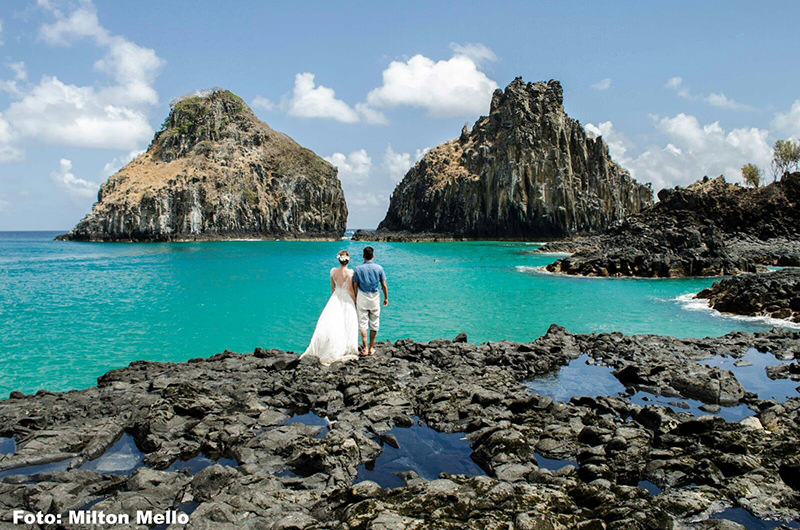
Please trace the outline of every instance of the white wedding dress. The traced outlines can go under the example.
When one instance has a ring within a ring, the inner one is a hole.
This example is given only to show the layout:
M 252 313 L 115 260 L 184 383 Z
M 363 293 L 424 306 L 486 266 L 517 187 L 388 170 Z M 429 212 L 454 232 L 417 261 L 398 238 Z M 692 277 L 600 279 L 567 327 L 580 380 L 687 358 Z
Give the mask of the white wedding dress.
M 301 357 L 310 356 L 318 357 L 321 363 L 326 366 L 339 361 L 358 359 L 358 323 L 356 307 L 351 297 L 348 282 L 352 282 L 352 272 L 348 275 L 344 282 L 340 285 L 333 280 L 335 269 L 331 269 L 331 278 L 334 283 L 335 288 L 320 316 L 308 347 Z

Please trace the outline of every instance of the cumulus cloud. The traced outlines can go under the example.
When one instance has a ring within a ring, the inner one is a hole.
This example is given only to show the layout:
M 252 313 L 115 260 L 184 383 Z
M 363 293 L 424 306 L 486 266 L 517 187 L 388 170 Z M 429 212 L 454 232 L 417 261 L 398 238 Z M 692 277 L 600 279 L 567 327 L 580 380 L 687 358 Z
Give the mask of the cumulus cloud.
M 361 149 L 352 152 L 347 155 L 338 152 L 324 158 L 332 164 L 337 167 L 340 180 L 346 184 L 359 184 L 364 182 L 369 176 L 372 166 L 372 160 L 365 149 Z
M 49 2 L 43 1 L 38 4 L 55 20 L 39 29 L 39 38 L 48 45 L 67 46 L 81 39 L 91 39 L 95 45 L 104 50 L 104 55 L 94 63 L 94 69 L 110 78 L 111 84 L 80 86 L 63 82 L 54 75 L 43 75 L 37 84 L 28 84 L 24 63 L 14 63 L 10 65 L 15 74 L 15 79 L 0 86 L 16 98 L 5 111 L 6 119 L 20 138 L 33 138 L 40 142 L 62 145 L 97 148 L 132 149 L 140 146 L 152 136 L 153 132 L 147 118 L 148 108 L 158 102 L 158 96 L 152 85 L 164 62 L 153 50 L 142 47 L 110 32 L 100 25 L 94 6 L 88 1 L 83 1 L 72 12 L 64 13 Z
M 387 171 L 392 181 L 398 182 L 402 179 L 413 164 L 410 153 L 398 153 L 393 150 L 391 145 L 387 145 L 384 155 L 383 164 Z
M 665 87 L 674 91 L 678 96 L 688 100 L 698 100 L 703 101 L 713 106 L 720 108 L 724 108 L 734 110 L 755 110 L 752 106 L 738 102 L 728 97 L 722 92 L 705 95 L 697 94 L 692 93 L 684 84 L 682 77 L 670 77 L 665 84 Z
M 493 91 L 499 86 L 479 69 L 480 63 L 494 58 L 494 54 L 485 46 L 474 44 L 462 45 L 453 46 L 454 55 L 449 59 L 436 61 L 422 55 L 416 55 L 405 61 L 392 61 L 382 74 L 382 85 L 369 92 L 367 96 L 367 103 L 370 107 L 381 108 L 405 105 L 426 109 L 432 117 L 448 117 L 480 114 L 487 112 Z
M 78 198 L 91 197 L 97 194 L 99 183 L 89 181 L 75 176 L 72 172 L 72 164 L 71 160 L 61 158 L 60 165 L 58 170 L 51 173 L 51 176 L 56 183 L 71 195 Z
M 315 84 L 315 77 L 313 73 L 305 72 L 296 75 L 294 88 L 291 97 L 284 101 L 284 105 L 288 114 L 299 117 L 308 118 L 327 118 L 346 123 L 354 123 L 359 121 L 358 113 L 345 102 L 336 98 L 334 89 Z
M 252 106 L 255 108 L 262 109 L 267 111 L 271 111 L 275 108 L 275 104 L 269 99 L 261 96 L 256 96 L 252 101 Z
M 779 134 L 797 139 L 800 139 L 800 98 L 794 102 L 789 110 L 784 113 L 777 113 L 774 118 L 771 125 Z
M 371 124 L 376 124 L 383 125 L 388 124 L 388 120 L 385 114 L 375 109 L 364 103 L 358 103 L 354 106 L 356 111 L 364 122 Z
M 608 145 L 611 156 L 640 181 L 653 183 L 655 189 L 689 184 L 704 176 L 716 176 L 722 174 L 730 181 L 740 181 L 742 165 L 752 163 L 763 168 L 768 167 L 772 152 L 768 140 L 768 131 L 756 128 L 737 128 L 727 131 L 717 122 L 703 125 L 693 116 L 682 113 L 672 117 L 653 116 L 654 127 L 668 140 L 663 147 L 650 147 L 635 155 L 630 154 L 633 149 L 628 140 L 614 129 L 612 122 L 604 122 L 596 126 L 589 123 L 586 128 L 594 134 L 603 136 Z
M 603 91 L 608 90 L 611 85 L 611 78 L 607 77 L 602 79 L 596 83 L 592 84 L 591 87 L 596 90 Z
M 19 161 L 24 159 L 24 151 L 10 144 L 15 140 L 15 135 L 10 125 L 4 118 L 1 112 L 0 115 L 0 163 Z
M 382 166 L 383 165 L 393 183 L 399 182 L 413 165 L 422 158 L 422 157 L 430 148 L 417 149 L 413 155 L 410 153 L 399 153 L 394 151 L 391 145 L 387 145 L 384 155 Z

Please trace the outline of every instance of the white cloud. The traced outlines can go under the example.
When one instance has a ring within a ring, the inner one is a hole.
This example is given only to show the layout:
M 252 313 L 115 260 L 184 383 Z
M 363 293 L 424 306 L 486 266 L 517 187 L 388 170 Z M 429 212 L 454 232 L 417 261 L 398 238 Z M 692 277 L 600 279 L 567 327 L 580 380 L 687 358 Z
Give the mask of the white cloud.
M 125 155 L 113 158 L 113 159 L 105 164 L 100 174 L 101 178 L 106 178 L 117 172 L 125 165 L 144 152 L 144 150 L 133 150 Z
M 492 62 L 497 61 L 497 57 L 493 51 L 484 45 L 479 43 L 468 43 L 461 45 L 451 42 L 450 47 L 454 52 L 455 55 L 462 55 L 471 59 L 476 65 L 480 65 L 486 62 Z
M 15 134 L 8 123 L 0 112 L 0 163 L 19 161 L 24 160 L 24 152 L 20 149 L 12 145 L 15 139 Z
M 800 139 L 800 99 L 797 99 L 792 105 L 789 111 L 782 113 L 776 113 L 771 125 L 779 134 L 797 139 Z
M 356 103 L 355 109 L 363 121 L 370 124 L 388 124 L 388 119 L 383 113 L 375 109 L 364 103 Z
M 596 90 L 603 91 L 607 90 L 610 88 L 612 80 L 608 77 L 602 79 L 596 83 L 592 84 L 591 87 Z
M 152 136 L 153 131 L 143 111 L 126 106 L 115 105 L 102 93 L 91 87 L 83 87 L 63 83 L 55 77 L 43 76 L 42 81 L 20 100 L 11 104 L 6 113 L 11 124 L 21 136 L 31 137 L 46 143 L 83 147 L 129 149 L 140 145 Z
M 385 212 L 388 206 L 389 198 L 389 194 L 384 192 L 377 192 L 361 190 L 348 190 L 346 193 L 347 202 L 349 206 L 359 208 L 370 208 Z
M 454 56 L 447 60 L 435 61 L 422 55 L 416 55 L 405 61 L 392 61 L 382 74 L 383 85 L 369 92 L 367 96 L 367 104 L 377 108 L 407 105 L 426 109 L 430 115 L 435 117 L 470 116 L 487 112 L 493 91 L 499 86 L 478 69 L 480 61 L 489 59 L 490 50 L 475 43 L 464 46 L 454 46 Z
M 3 45 L 4 43 L 2 36 L 3 22 L 0 18 L 0 45 Z
M 7 65 L 14 73 L 13 79 L 5 80 L 0 80 L 0 91 L 6 92 L 15 97 L 20 97 L 22 92 L 19 87 L 19 83 L 27 81 L 27 71 L 24 62 L 12 62 Z
M 1 196 L 0 197 L 0 213 L 4 212 L 10 205 L 10 203 Z
M 365 149 L 361 149 L 352 152 L 348 155 L 338 152 L 324 158 L 332 164 L 337 167 L 339 179 L 344 183 L 349 184 L 356 184 L 363 183 L 369 176 L 372 166 L 372 160 Z
M 644 182 L 652 182 L 656 190 L 666 187 L 689 184 L 704 176 L 716 176 L 722 174 L 730 181 L 741 181 L 741 167 L 748 162 L 764 168 L 768 167 L 772 152 L 767 137 L 768 131 L 756 128 L 738 128 L 727 131 L 717 122 L 703 125 L 693 116 L 681 113 L 673 117 L 653 117 L 655 127 L 667 140 L 665 147 L 651 147 L 636 155 L 628 155 L 632 148 L 626 138 L 614 130 L 612 122 L 604 122 L 596 126 L 588 123 L 587 130 L 595 134 L 601 134 L 608 145 L 612 158 L 630 171 L 635 178 Z
M 76 177 L 72 172 L 72 162 L 68 159 L 61 158 L 60 161 L 60 166 L 58 171 L 54 171 L 51 176 L 56 183 L 70 194 L 76 197 L 91 197 L 97 194 L 99 183 L 91 182 L 81 178 Z
M 736 101 L 728 97 L 722 92 L 716 93 L 712 93 L 706 96 L 694 94 L 684 85 L 682 77 L 670 77 L 665 84 L 665 87 L 675 91 L 679 97 L 689 100 L 700 100 L 719 108 L 724 108 L 734 110 L 754 110 L 754 107 Z
M 275 108 L 275 104 L 267 98 L 260 96 L 256 96 L 252 101 L 252 107 L 262 109 L 267 111 L 271 111 Z
M 358 113 L 345 102 L 335 98 L 335 90 L 321 85 L 315 86 L 315 75 L 308 72 L 296 74 L 294 88 L 291 97 L 284 101 L 284 105 L 289 115 L 306 118 L 328 118 L 347 123 L 354 123 L 359 121 Z
M 68 46 L 79 39 L 88 38 L 106 52 L 94 65 L 95 70 L 107 75 L 112 81 L 104 86 L 95 84 L 80 86 L 63 82 L 53 75 L 43 75 L 37 84 L 28 85 L 24 63 L 11 63 L 16 79 L 12 82 L 3 82 L 0 87 L 16 97 L 5 112 L 6 118 L 20 138 L 32 138 L 39 142 L 80 147 L 130 149 L 139 147 L 151 137 L 153 132 L 147 118 L 147 109 L 158 102 L 158 96 L 153 86 L 157 74 L 164 62 L 153 50 L 142 47 L 110 32 L 100 25 L 94 7 L 90 1 L 84 0 L 72 12 L 65 14 L 45 0 L 38 3 L 56 20 L 52 23 L 43 25 L 38 32 L 42 41 L 51 45 Z M 16 81 L 23 82 L 21 88 Z
M 393 150 L 391 145 L 387 145 L 384 155 L 383 164 L 393 182 L 398 182 L 402 179 L 413 164 L 410 153 L 398 153 Z

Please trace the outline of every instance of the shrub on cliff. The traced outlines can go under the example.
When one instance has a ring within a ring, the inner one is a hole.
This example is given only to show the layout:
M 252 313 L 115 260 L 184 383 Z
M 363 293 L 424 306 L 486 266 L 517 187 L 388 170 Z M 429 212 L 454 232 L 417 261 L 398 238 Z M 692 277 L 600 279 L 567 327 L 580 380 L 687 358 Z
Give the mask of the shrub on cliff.
M 791 172 L 800 170 L 800 143 L 788 139 L 786 140 L 780 140 L 776 141 L 773 153 L 772 166 L 773 177 L 774 181 L 786 174 Z
M 761 175 L 759 169 L 754 164 L 749 163 L 742 167 L 742 176 L 743 180 L 746 184 L 756 188 L 760 185 Z

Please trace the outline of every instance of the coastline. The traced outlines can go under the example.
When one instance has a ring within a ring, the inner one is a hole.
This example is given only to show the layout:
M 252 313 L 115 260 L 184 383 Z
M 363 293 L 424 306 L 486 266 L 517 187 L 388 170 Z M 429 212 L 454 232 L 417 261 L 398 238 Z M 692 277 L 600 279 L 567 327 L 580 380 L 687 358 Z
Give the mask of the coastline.
M 521 513 L 569 528 L 592 518 L 632 529 L 633 514 L 662 522 L 657 529 L 706 518 L 720 506 L 728 506 L 744 479 L 751 493 L 733 504 L 763 519 L 788 520 L 799 516 L 790 480 L 779 469 L 796 469 L 794 461 L 776 450 L 785 444 L 799 443 L 800 398 L 792 397 L 780 405 L 747 393 L 733 374 L 704 364 L 713 355 L 731 355 L 735 359 L 756 348 L 770 365 L 790 364 L 800 346 L 800 333 L 783 330 L 700 339 L 606 333 L 581 335 L 554 326 L 534 342 L 467 343 L 464 337 L 420 343 L 408 340 L 380 344 L 374 356 L 328 367 L 278 350 L 257 349 L 251 354 L 223 353 L 182 363 L 137 362 L 99 377 L 97 386 L 61 394 L 44 391 L 0 401 L 0 437 L 15 436 L 14 453 L 0 457 L 0 504 L 30 508 L 28 489 L 51 493 L 68 483 L 70 492 L 59 493 L 54 514 L 97 501 L 89 510 L 121 514 L 143 509 L 184 509 L 191 498 L 193 525 L 211 524 L 221 509 L 234 522 L 247 517 L 268 525 L 290 517 L 305 524 L 356 525 L 358 520 L 383 520 L 401 511 L 409 518 L 443 526 L 513 519 Z M 711 412 L 702 418 L 677 408 L 634 404 L 627 396 L 578 394 L 564 403 L 532 392 L 523 382 L 553 373 L 588 351 L 595 366 L 607 366 L 629 390 L 703 401 Z M 408 428 L 426 429 L 433 445 L 446 433 L 459 433 L 478 468 L 466 474 L 442 468 L 443 475 L 411 467 L 397 487 L 387 488 L 364 478 L 368 464 L 381 471 L 381 455 L 390 453 Z M 122 444 L 133 444 L 129 471 L 93 471 Z M 737 423 L 713 416 L 716 409 L 741 405 L 751 408 L 750 416 Z M 702 462 L 737 465 L 735 474 L 712 481 Z M 60 463 L 66 467 L 13 478 L 7 472 L 18 467 Z M 771 460 L 754 469 L 735 450 L 742 444 Z M 174 468 L 175 463 L 201 458 L 204 464 L 187 473 Z M 481 504 L 478 500 L 501 492 L 506 502 Z M 466 505 L 456 508 L 448 499 L 454 494 Z M 620 416 L 619 423 L 603 419 L 609 414 Z M 648 494 L 642 480 L 657 488 Z M 602 494 L 604 503 L 590 502 Z

